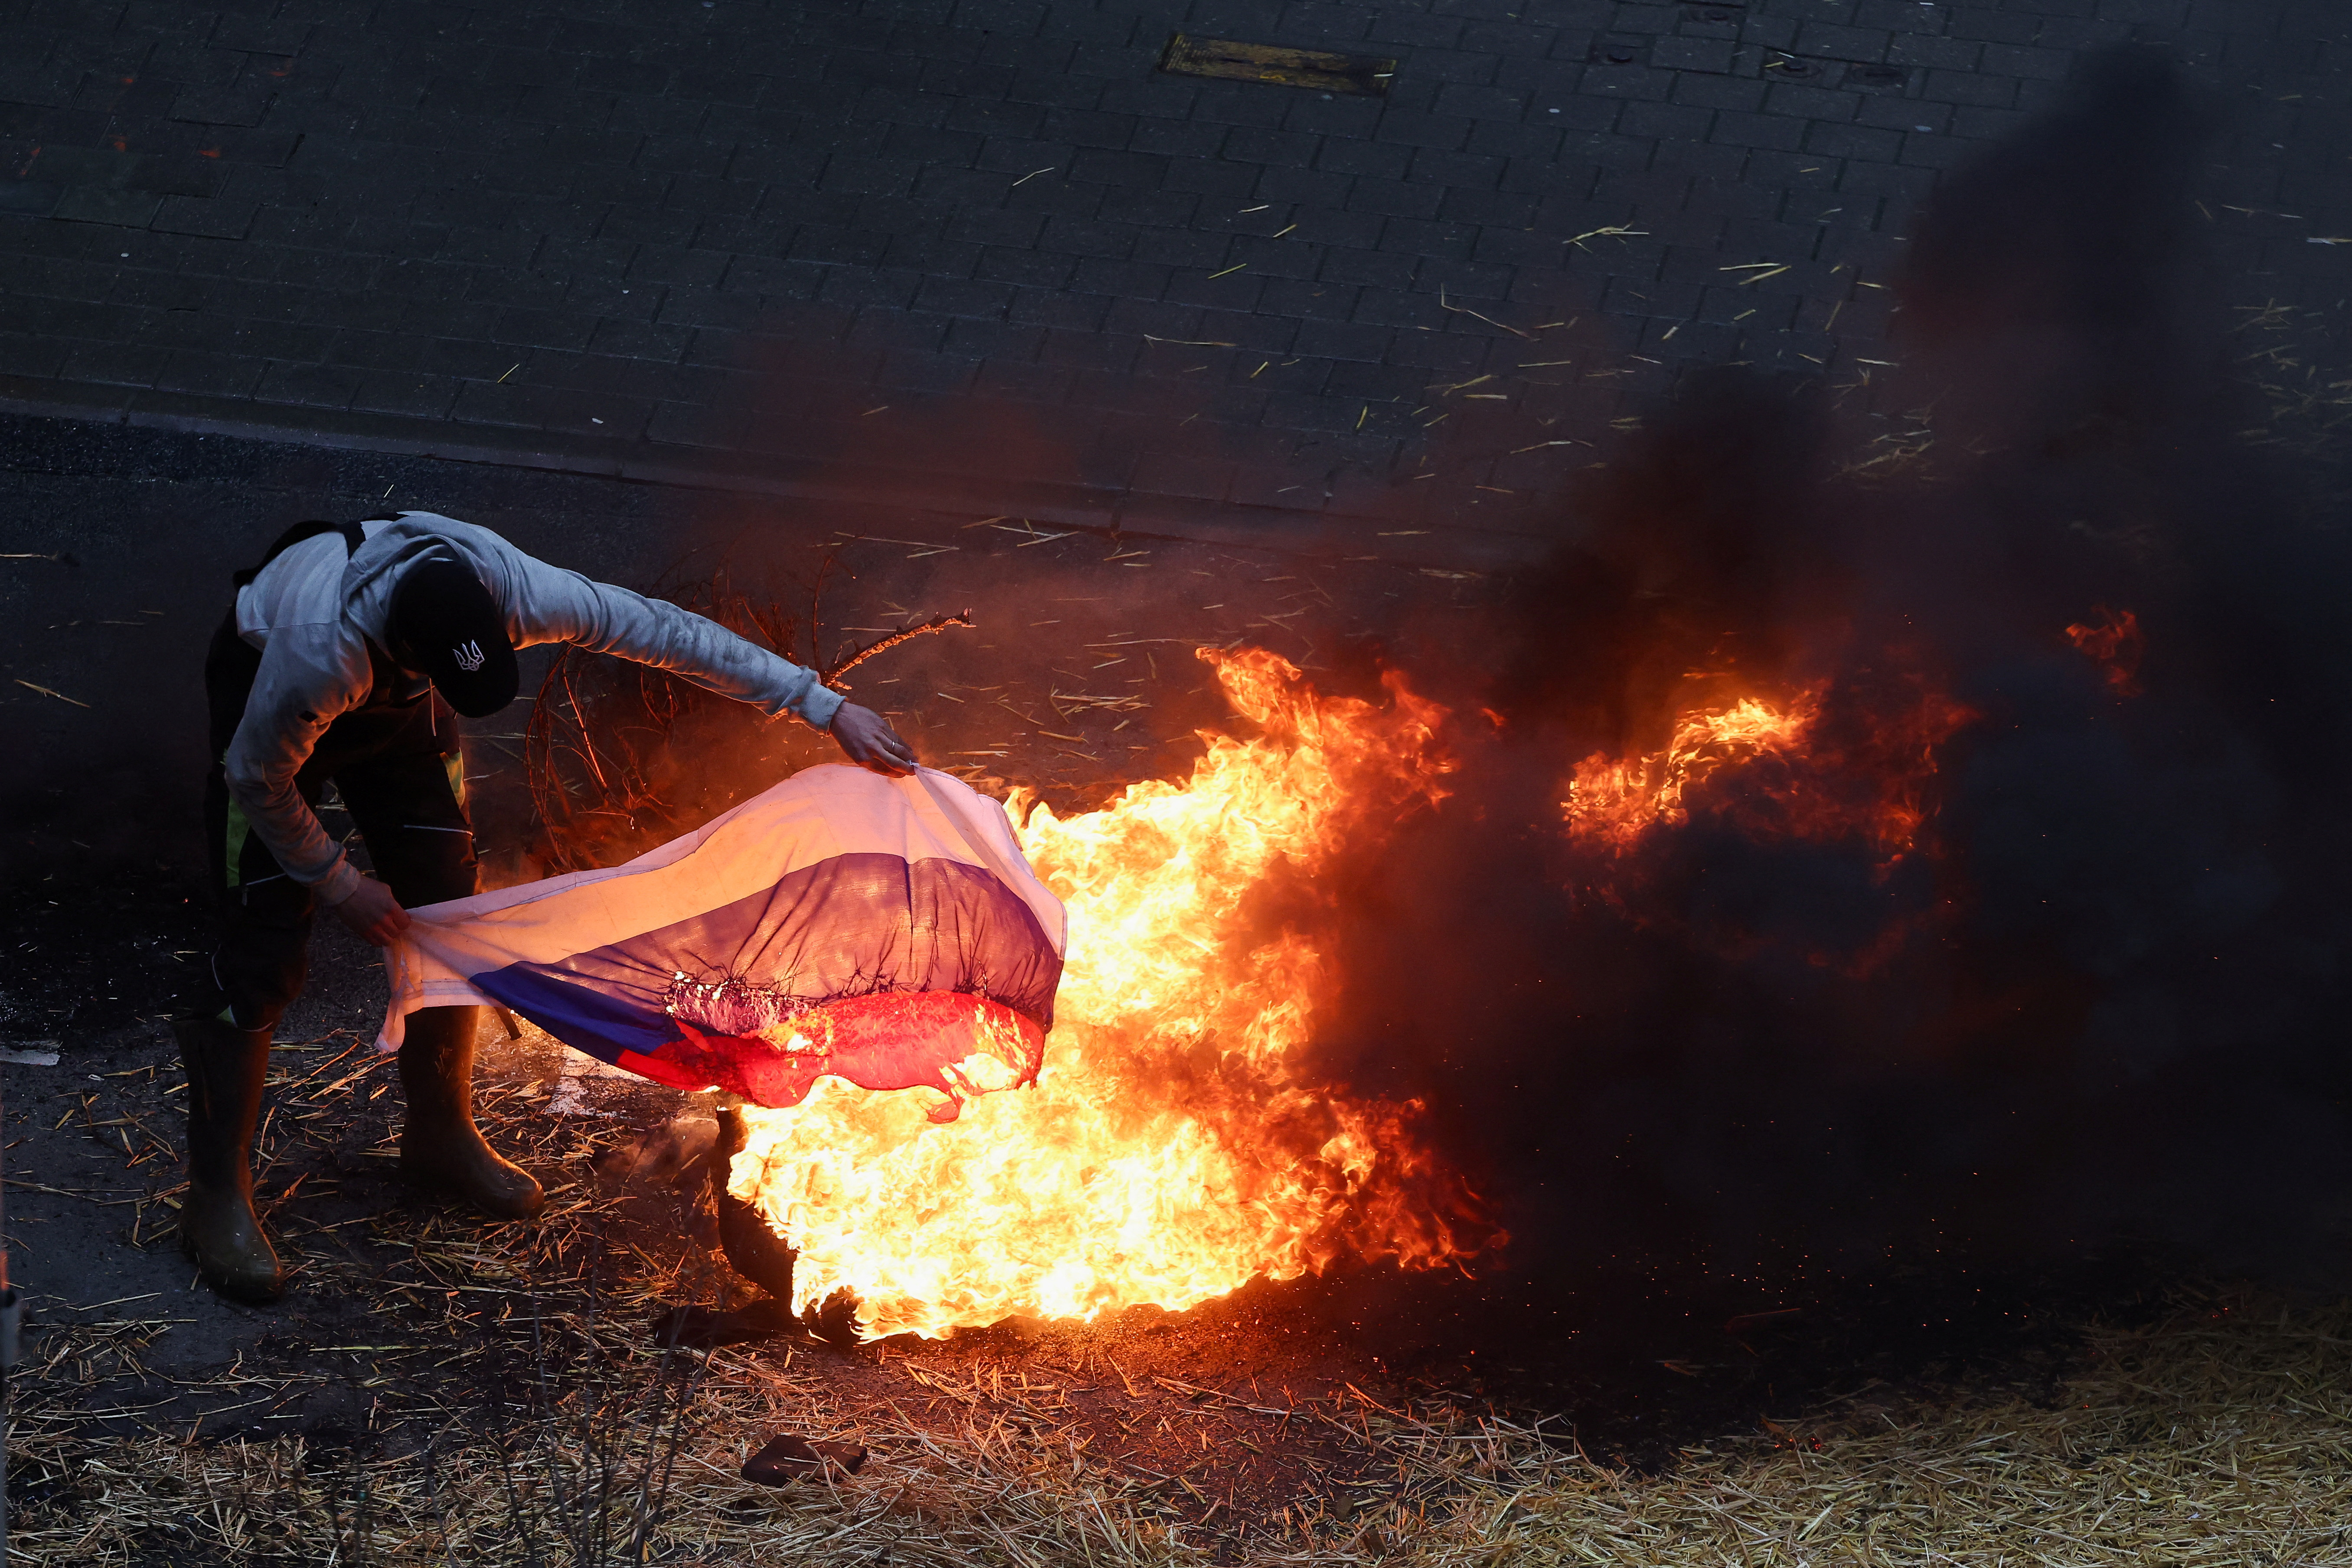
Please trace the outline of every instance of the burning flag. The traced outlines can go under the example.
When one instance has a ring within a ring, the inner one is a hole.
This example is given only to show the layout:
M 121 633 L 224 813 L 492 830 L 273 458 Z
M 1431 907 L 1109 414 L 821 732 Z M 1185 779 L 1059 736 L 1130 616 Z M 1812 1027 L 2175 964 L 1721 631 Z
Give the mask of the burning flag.
M 687 836 L 614 868 L 584 871 L 420 909 L 389 959 L 392 995 L 383 1038 L 396 1044 L 410 1010 L 491 1001 L 508 1006 L 566 1044 L 607 1063 L 684 1089 L 722 1087 L 765 1106 L 797 1106 L 828 1073 L 868 1089 L 932 1088 L 948 1097 L 929 1110 L 932 1121 L 953 1121 L 970 1096 L 1033 1082 L 1040 1066 L 1066 947 L 1065 910 L 1024 860 L 1002 805 L 930 769 L 895 781 L 847 765 L 804 770 Z
M 1200 651 L 1254 735 L 1208 733 L 1188 778 L 1136 782 L 1101 807 L 1062 816 L 1041 803 L 1015 812 L 1028 859 L 1069 905 L 1072 942 L 1053 1062 L 1031 1091 L 975 1101 L 954 1128 L 930 1127 L 904 1097 L 863 1093 L 838 1079 L 820 1083 L 798 1110 L 747 1112 L 748 1142 L 732 1163 L 730 1194 L 748 1201 L 797 1247 L 793 1307 L 805 1312 L 845 1290 L 867 1339 L 908 1331 L 931 1337 L 1020 1315 L 1088 1320 L 1145 1302 L 1181 1311 L 1258 1279 L 1289 1279 L 1356 1258 L 1426 1269 L 1455 1266 L 1504 1239 L 1481 1202 L 1433 1148 L 1419 1102 L 1361 1093 L 1321 1063 L 1318 1047 L 1344 978 L 1331 960 L 1331 924 L 1303 894 L 1345 857 L 1376 847 L 1444 798 L 1455 761 L 1442 733 L 1447 712 L 1391 676 L 1383 701 L 1321 695 L 1299 669 L 1268 651 Z M 1282 919 L 1261 901 L 1269 889 L 1287 886 Z

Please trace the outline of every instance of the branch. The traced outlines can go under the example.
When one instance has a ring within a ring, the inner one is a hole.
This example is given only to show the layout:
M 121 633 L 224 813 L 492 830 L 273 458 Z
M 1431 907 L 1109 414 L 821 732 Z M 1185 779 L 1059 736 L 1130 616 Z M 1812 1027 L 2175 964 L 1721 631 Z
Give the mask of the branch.
M 868 658 L 920 636 L 942 631 L 950 627 L 972 628 L 971 613 L 969 609 L 957 615 L 941 615 L 884 637 L 820 672 L 821 682 L 831 689 L 850 689 L 840 678 Z

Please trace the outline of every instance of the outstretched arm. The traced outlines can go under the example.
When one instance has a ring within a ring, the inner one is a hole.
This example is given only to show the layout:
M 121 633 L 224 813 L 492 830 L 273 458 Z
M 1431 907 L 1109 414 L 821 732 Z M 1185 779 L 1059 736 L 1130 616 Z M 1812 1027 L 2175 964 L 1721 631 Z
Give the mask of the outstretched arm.
M 547 566 L 516 552 L 512 617 L 518 647 L 558 640 L 659 668 L 773 716 L 789 712 L 816 729 L 828 731 L 843 698 L 823 686 L 815 673 L 747 640 L 715 622 L 675 605 Z
M 557 639 L 658 668 L 773 715 L 788 712 L 835 737 L 848 761 L 888 776 L 903 776 L 919 765 L 911 746 L 881 716 L 827 689 L 814 673 L 692 612 L 535 561 L 491 535 L 483 541 L 500 551 L 518 647 Z

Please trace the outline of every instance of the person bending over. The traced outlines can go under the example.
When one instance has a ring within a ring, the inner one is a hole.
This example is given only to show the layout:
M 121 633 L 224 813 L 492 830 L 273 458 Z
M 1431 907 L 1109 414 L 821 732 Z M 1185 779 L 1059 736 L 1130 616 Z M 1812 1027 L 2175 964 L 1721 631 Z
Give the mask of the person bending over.
M 236 604 L 214 637 L 205 662 L 212 762 L 205 804 L 221 934 L 201 992 L 174 1022 L 189 1084 L 188 1182 L 179 1231 L 204 1279 L 226 1296 L 258 1303 L 283 1292 L 284 1271 L 253 1207 L 250 1157 L 273 1029 L 303 984 L 312 911 L 320 904 L 370 943 L 386 945 L 410 923 L 405 909 L 475 893 L 476 866 L 455 716 L 486 717 L 517 696 L 517 648 L 559 641 L 633 659 L 775 715 L 787 713 L 832 734 L 849 761 L 894 777 L 916 767 L 914 752 L 884 718 L 828 690 L 814 674 L 688 611 L 541 563 L 487 529 L 428 512 L 408 511 L 343 524 L 303 522 L 281 536 L 257 567 L 236 574 Z M 463 1199 L 497 1219 L 530 1218 L 544 1203 L 539 1183 L 488 1147 L 472 1120 L 471 1069 L 480 1008 L 453 1005 L 413 1013 L 397 1059 L 405 1102 L 399 1171 L 410 1183 Z M 315 814 L 331 780 L 365 842 L 379 881 L 354 869 Z

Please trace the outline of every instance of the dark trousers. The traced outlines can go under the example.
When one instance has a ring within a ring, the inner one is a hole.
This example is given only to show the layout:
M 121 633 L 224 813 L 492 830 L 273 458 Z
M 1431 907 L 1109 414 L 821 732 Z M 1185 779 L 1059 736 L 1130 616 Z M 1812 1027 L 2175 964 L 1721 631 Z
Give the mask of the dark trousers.
M 363 841 L 376 873 L 405 908 L 468 896 L 476 890 L 476 856 L 464 803 L 463 767 L 454 713 L 430 688 L 406 700 L 373 701 L 332 722 L 295 781 L 301 798 L 315 811 L 331 780 Z M 205 666 L 213 762 L 205 789 L 205 824 L 222 933 L 207 975 L 211 987 L 192 1000 L 192 1010 L 248 1030 L 271 1029 L 303 986 L 315 900 L 310 888 L 284 873 L 227 790 L 222 759 L 240 720 L 259 663 L 259 654 L 237 637 L 233 612 L 214 637 Z

